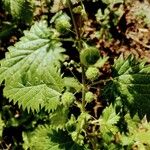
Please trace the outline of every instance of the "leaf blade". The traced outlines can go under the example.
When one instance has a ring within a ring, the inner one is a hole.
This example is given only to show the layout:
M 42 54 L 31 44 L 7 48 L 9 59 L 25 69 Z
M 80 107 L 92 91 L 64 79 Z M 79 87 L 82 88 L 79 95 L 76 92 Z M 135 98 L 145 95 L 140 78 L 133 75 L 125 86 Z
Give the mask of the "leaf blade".
M 114 97 L 114 99 L 117 99 L 117 97 L 121 97 L 121 102 L 123 106 L 127 107 L 130 111 L 132 115 L 136 114 L 137 111 L 138 113 L 141 118 L 146 114 L 149 115 L 150 93 L 150 67 L 149 65 L 145 65 L 145 63 L 144 61 L 140 63 L 132 56 L 127 57 L 129 58 L 124 59 L 123 56 L 120 56 L 115 62 L 114 66 L 113 64 L 114 75 L 113 73 L 113 78 L 110 85 L 109 83 L 108 87 L 107 84 L 104 91 L 106 91 L 105 96 L 106 98 L 108 93 L 109 97 L 110 96 Z M 111 96 L 110 94 L 111 92 Z

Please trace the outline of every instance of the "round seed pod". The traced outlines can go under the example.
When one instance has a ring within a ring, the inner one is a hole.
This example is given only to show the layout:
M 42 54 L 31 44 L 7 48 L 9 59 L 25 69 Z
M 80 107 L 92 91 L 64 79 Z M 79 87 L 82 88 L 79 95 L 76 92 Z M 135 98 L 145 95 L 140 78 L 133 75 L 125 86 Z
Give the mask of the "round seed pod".
M 55 26 L 56 30 L 60 32 L 61 33 L 66 33 L 69 31 L 67 30 L 71 28 L 70 19 L 68 15 L 64 13 L 65 14 L 60 15 L 56 20 L 55 22 Z
M 97 80 L 100 75 L 99 69 L 95 67 L 91 67 L 93 66 L 89 67 L 88 68 L 85 73 L 85 74 L 87 78 L 88 79 L 92 81 L 96 80 L 96 78 Z
M 74 93 L 68 92 L 66 92 L 62 95 L 61 100 L 64 106 L 68 106 L 72 104 L 74 102 L 75 98 L 76 97 L 72 94 Z
M 100 56 L 99 51 L 97 48 L 93 47 L 90 47 L 83 49 L 80 54 L 80 60 L 83 65 L 88 66 L 92 65 L 96 63 Z
M 88 91 L 85 95 L 85 99 L 87 103 L 89 103 L 93 101 L 95 96 L 94 95 L 92 92 Z

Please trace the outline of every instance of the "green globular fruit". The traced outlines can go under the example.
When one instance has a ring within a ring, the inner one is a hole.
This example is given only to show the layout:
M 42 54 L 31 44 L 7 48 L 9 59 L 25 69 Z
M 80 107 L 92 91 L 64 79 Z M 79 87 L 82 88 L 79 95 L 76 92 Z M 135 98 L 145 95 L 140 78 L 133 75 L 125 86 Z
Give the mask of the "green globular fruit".
M 99 58 L 100 57 L 99 50 L 95 47 L 90 46 L 90 47 L 83 49 L 80 54 L 80 60 L 83 65 L 88 66 L 95 64 Z
M 87 78 L 88 79 L 92 81 L 93 81 L 97 79 L 98 79 L 98 78 L 100 75 L 99 69 L 95 67 L 89 67 L 85 73 L 85 74 Z
M 65 13 L 61 15 L 55 20 L 55 27 L 58 32 L 62 33 L 66 33 L 70 30 L 67 29 L 70 29 L 71 26 L 70 21 L 70 17 Z
M 73 93 L 69 92 L 65 92 L 62 96 L 61 99 L 62 103 L 64 106 L 68 106 L 72 104 L 75 100 L 75 95 L 74 97 Z
M 95 96 L 94 95 L 93 93 L 89 91 L 89 93 L 88 91 L 85 95 L 85 98 L 86 102 L 90 103 L 91 102 L 93 101 Z

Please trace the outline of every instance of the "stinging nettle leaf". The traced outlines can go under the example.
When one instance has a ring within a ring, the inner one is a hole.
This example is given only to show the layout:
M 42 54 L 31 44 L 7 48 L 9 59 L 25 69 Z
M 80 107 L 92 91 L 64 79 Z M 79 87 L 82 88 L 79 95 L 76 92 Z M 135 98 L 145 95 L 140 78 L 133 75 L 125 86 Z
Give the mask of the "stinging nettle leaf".
M 52 39 L 57 37 L 55 37 L 55 35 L 54 31 L 51 31 L 47 26 L 46 22 L 42 21 L 41 22 L 37 22 L 31 27 L 30 31 L 25 31 L 25 36 L 21 38 L 19 42 L 14 45 L 16 46 L 11 46 L 7 49 L 10 51 L 6 54 L 6 58 L 5 59 L 1 61 L 0 76 L 0 83 L 5 79 L 9 78 L 12 76 L 16 76 L 17 73 L 23 74 L 25 71 L 26 73 L 31 72 L 37 74 L 43 74 L 45 70 L 50 68 L 50 66 L 54 64 L 58 66 L 59 65 L 59 61 L 63 61 L 66 57 L 62 54 L 65 50 L 61 47 L 61 43 L 58 41 Z
M 33 18 L 33 1 L 31 0 L 2 0 L 7 11 L 11 14 L 14 19 L 19 19 L 23 21 L 25 21 L 29 23 L 31 23 L 31 22 Z
M 82 88 L 82 84 L 76 79 L 72 77 L 65 77 L 64 79 L 64 83 L 67 88 L 69 89 L 73 88 L 74 89 L 78 92 L 80 92 Z
M 28 148 L 30 148 L 30 150 L 88 150 L 84 147 L 82 147 L 78 145 L 74 142 L 72 140 L 70 136 L 65 132 L 60 130 L 56 131 L 51 128 L 52 127 L 46 126 L 39 126 L 33 134 L 31 135 L 32 137 L 29 143 L 28 144 Z
M 6 54 L 6 58 L 1 61 L 0 74 L 0 82 L 5 81 L 6 85 L 4 91 L 4 95 L 11 100 L 11 99 L 16 103 L 17 103 L 25 109 L 25 108 L 38 111 L 40 107 L 44 107 L 48 110 L 52 110 L 56 109 L 59 102 L 59 98 L 64 86 L 64 82 L 58 69 L 60 66 L 60 61 L 64 61 L 65 57 L 63 53 L 65 50 L 61 47 L 61 43 L 57 40 L 55 40 L 57 37 L 57 33 L 53 30 L 48 28 L 45 21 L 40 21 L 42 22 L 37 22 L 31 27 L 30 31 L 25 31 L 25 36 L 21 38 L 19 42 L 12 46 L 8 48 L 9 52 Z
M 50 117 L 51 121 L 51 126 L 57 129 L 64 129 L 65 126 L 68 120 L 68 112 L 69 112 L 67 108 L 62 105 L 58 107 L 55 112 L 52 113 Z
M 109 85 L 108 87 L 107 84 L 105 90 L 108 91 L 104 94 L 107 95 L 107 93 L 110 97 L 109 93 L 113 93 L 112 94 L 111 96 L 117 98 L 118 96 L 121 97 L 121 101 L 125 107 L 126 106 L 129 109 L 132 115 L 137 113 L 138 111 L 139 116 L 142 117 L 146 114 L 149 116 L 150 102 L 150 67 L 149 65 L 145 65 L 145 62 L 144 61 L 140 63 L 132 56 L 131 55 L 126 59 L 124 59 L 123 56 L 120 56 L 115 62 L 113 69 L 114 70 L 113 79 Z
M 102 134 L 104 134 L 111 131 L 112 133 L 116 133 L 117 129 L 118 128 L 114 125 L 119 121 L 120 116 L 119 118 L 119 115 L 116 114 L 115 110 L 112 105 L 112 103 L 110 106 L 105 108 L 103 112 L 101 117 L 99 118 L 99 122 L 101 126 L 101 130 Z
M 100 57 L 102 58 L 97 59 L 99 60 L 93 65 L 98 68 L 102 68 L 109 58 L 110 57 L 102 57 L 104 58 Z
M 51 67 L 51 69 L 47 70 L 47 74 L 44 74 L 44 76 L 40 78 L 41 77 L 38 78 L 37 76 L 32 78 L 32 81 L 29 77 L 28 80 L 23 81 L 23 79 L 19 77 L 14 79 L 14 81 L 11 77 L 11 80 L 7 80 L 6 83 L 4 90 L 4 95 L 15 103 L 19 103 L 17 104 L 24 109 L 28 108 L 27 109 L 28 111 L 32 110 L 33 111 L 38 111 L 41 109 L 39 108 L 45 107 L 45 109 L 49 111 L 52 110 L 52 111 L 56 109 L 59 104 L 60 100 L 61 92 L 63 89 L 63 80 L 60 75 L 59 72 L 56 72 L 56 67 L 55 69 Z
M 129 143 L 133 145 L 134 142 L 135 146 L 137 144 L 139 146 L 138 144 L 142 144 L 145 148 L 146 149 L 147 149 L 146 146 L 148 146 L 149 148 L 150 144 L 149 136 L 150 134 L 150 124 L 147 120 L 145 116 L 142 120 L 139 119 L 137 115 L 135 115 L 132 119 L 129 114 L 126 114 L 125 117 L 125 119 L 127 123 L 128 132 L 128 136 L 124 136 L 124 134 L 121 138 L 121 142 L 125 145 L 129 145 Z

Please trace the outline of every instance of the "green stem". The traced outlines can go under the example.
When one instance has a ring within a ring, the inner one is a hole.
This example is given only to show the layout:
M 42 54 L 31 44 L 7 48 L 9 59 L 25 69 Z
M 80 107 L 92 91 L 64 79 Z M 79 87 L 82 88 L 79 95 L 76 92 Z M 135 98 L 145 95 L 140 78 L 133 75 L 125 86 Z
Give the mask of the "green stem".
M 69 42 L 73 42 L 75 41 L 71 38 L 55 38 L 52 40 L 57 40 L 62 41 L 66 42 L 64 41 Z
M 82 82 L 83 86 L 82 91 L 82 111 L 85 112 L 85 104 L 86 106 L 85 96 L 86 90 L 87 88 L 85 80 L 85 70 L 83 65 L 81 66 L 82 68 Z
M 67 2 L 71 16 L 73 24 L 75 31 L 77 40 L 81 39 L 80 38 L 80 36 L 78 28 L 73 14 L 72 9 L 72 5 L 70 0 L 67 0 Z
M 79 53 L 82 49 L 82 41 L 79 30 L 77 25 L 73 14 L 72 9 L 71 1 L 69 0 L 67 0 L 68 5 L 71 16 L 75 31 L 76 35 L 77 43 L 77 48 L 79 51 Z M 85 103 L 86 105 L 85 98 L 85 93 L 87 88 L 85 80 L 85 69 L 83 65 L 81 63 L 82 73 L 82 86 L 83 84 L 82 91 L 82 107 L 81 111 L 84 112 L 85 112 Z
M 113 79 L 107 79 L 105 80 L 101 80 L 90 84 L 89 87 L 91 87 L 95 85 L 104 83 L 112 80 Z

